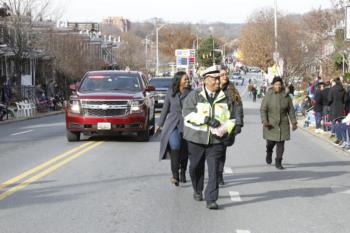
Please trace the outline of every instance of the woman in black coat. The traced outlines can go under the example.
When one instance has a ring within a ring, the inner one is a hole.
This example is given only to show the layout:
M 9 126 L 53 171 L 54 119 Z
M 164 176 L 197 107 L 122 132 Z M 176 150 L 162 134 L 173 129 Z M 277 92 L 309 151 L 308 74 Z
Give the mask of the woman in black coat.
M 330 89 L 328 98 L 330 107 L 330 118 L 332 121 L 332 134 L 335 133 L 335 129 L 336 121 L 337 121 L 344 116 L 344 106 L 346 99 L 346 92 L 341 83 L 340 79 L 338 78 L 333 81 L 333 85 Z
M 178 187 L 179 182 L 186 182 L 186 171 L 188 158 L 186 141 L 182 138 L 183 132 L 183 126 L 184 122 L 182 112 L 182 105 L 184 100 L 189 93 L 190 92 L 189 79 L 185 72 L 180 71 L 175 74 L 173 81 L 172 88 L 168 90 L 162 110 L 160 118 L 156 127 L 156 133 L 162 127 L 159 159 L 162 160 L 167 158 L 168 152 L 170 152 L 171 167 L 172 175 L 171 182 Z
M 334 82 L 335 85 L 331 87 L 328 98 L 330 106 L 331 118 L 333 120 L 338 118 L 344 116 L 344 106 L 346 98 L 346 92 L 341 83 L 340 79 L 335 79 Z

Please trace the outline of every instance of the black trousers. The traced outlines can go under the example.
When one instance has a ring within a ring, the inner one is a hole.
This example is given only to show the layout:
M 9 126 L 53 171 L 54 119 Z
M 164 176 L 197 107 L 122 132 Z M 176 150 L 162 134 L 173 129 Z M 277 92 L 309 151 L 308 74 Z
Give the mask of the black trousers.
M 217 201 L 219 193 L 218 176 L 218 171 L 219 161 L 222 156 L 224 156 L 225 148 L 226 148 L 222 143 L 218 144 L 209 145 L 205 145 L 188 142 L 188 147 L 190 164 L 189 169 L 191 179 L 193 188 L 195 192 L 202 193 L 204 186 L 205 160 L 207 161 L 208 171 L 208 183 L 206 187 L 204 195 L 206 201 Z
M 284 148 L 285 141 L 281 141 L 279 142 L 267 140 L 266 147 L 267 151 L 266 151 L 268 155 L 270 154 L 272 155 L 274 147 L 276 146 L 274 145 L 277 145 L 276 158 L 277 159 L 281 159 L 283 158 Z
M 219 175 L 223 175 L 224 169 L 226 158 L 227 147 L 225 145 L 225 149 L 223 155 L 219 160 L 218 173 Z
M 188 170 L 187 169 L 188 159 L 188 144 L 186 140 L 182 138 L 181 142 L 180 159 L 179 157 L 180 165 L 180 169 L 184 171 Z

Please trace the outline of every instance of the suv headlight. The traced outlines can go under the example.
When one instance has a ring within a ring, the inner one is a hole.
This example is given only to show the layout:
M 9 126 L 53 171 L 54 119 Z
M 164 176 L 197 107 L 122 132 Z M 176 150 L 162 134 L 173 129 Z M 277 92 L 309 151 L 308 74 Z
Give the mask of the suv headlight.
M 70 112 L 76 114 L 80 114 L 81 112 L 81 108 L 79 100 L 70 100 L 69 107 Z
M 135 113 L 139 113 L 143 112 L 143 106 L 145 102 L 143 101 L 145 100 L 132 100 L 131 103 L 130 112 L 131 114 Z

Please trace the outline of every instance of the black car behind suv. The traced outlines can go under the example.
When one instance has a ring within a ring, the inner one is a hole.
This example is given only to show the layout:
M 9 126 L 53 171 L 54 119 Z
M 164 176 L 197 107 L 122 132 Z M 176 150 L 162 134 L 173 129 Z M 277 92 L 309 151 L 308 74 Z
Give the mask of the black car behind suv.
M 162 108 L 165 98 L 167 92 L 169 88 L 171 88 L 173 78 L 171 77 L 155 77 L 149 81 L 149 84 L 155 87 L 154 98 L 155 96 L 155 107 L 158 108 Z

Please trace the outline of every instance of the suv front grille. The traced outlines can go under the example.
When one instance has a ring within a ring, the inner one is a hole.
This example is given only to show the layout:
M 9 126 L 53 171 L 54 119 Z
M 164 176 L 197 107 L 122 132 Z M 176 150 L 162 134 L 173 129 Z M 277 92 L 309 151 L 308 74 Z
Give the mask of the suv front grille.
M 107 117 L 120 116 L 124 116 L 128 114 L 129 110 L 129 102 L 127 101 L 113 101 L 107 100 L 109 101 L 87 100 L 82 100 L 81 104 L 82 104 L 83 115 L 89 117 Z
M 122 116 L 126 115 L 127 111 L 126 109 L 110 109 L 106 110 L 98 109 L 85 109 L 83 110 L 84 116 L 97 117 L 109 117 L 118 116 Z

